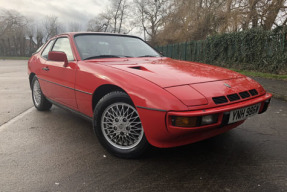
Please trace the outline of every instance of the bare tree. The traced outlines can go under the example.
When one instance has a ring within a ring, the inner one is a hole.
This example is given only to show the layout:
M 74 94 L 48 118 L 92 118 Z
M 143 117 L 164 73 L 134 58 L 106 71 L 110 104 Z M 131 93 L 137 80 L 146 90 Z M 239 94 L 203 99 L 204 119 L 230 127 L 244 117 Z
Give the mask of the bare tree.
M 269 30 L 271 29 L 273 25 L 277 25 L 276 20 L 278 18 L 280 11 L 281 10 L 286 13 L 286 10 L 287 6 L 285 6 L 286 1 L 284 0 L 273 0 L 269 3 L 266 3 L 267 5 L 263 11 L 264 15 L 262 15 L 263 21 L 263 27 L 265 30 Z
M 38 25 L 36 27 L 35 35 L 37 48 L 39 48 L 41 45 L 42 47 L 44 35 L 44 30 L 42 26 Z
M 4 9 L 0 10 L 0 36 L 7 34 L 14 31 L 16 27 L 17 28 L 22 28 L 26 27 L 27 23 L 28 23 L 27 18 L 22 15 L 16 11 L 14 10 L 9 10 Z
M 2 9 L 0 12 L 0 39 L 1 37 L 0 46 L 3 54 L 12 56 L 25 55 L 26 39 L 26 35 L 27 29 L 28 19 L 16 11 L 12 10 L 6 10 Z
M 111 21 L 111 17 L 107 17 L 107 15 L 105 14 L 101 14 L 97 16 L 92 19 L 89 20 L 87 30 L 93 32 L 109 32 L 111 31 L 111 27 L 110 25 Z
M 114 0 L 116 1 L 112 1 L 112 5 L 110 11 L 109 9 L 109 14 L 111 15 L 113 23 L 113 32 L 116 33 L 121 33 L 122 28 L 123 24 L 123 20 L 124 20 L 126 16 L 126 12 L 128 7 L 127 2 L 126 0 Z
M 64 31 L 62 25 L 58 20 L 58 17 L 56 16 L 46 16 L 43 23 L 44 35 L 43 34 L 45 43 L 46 42 L 52 37 Z
M 158 36 L 160 43 L 168 43 L 181 42 L 185 41 L 203 39 L 207 37 L 208 35 L 216 33 L 222 28 L 222 24 L 226 22 L 225 20 L 224 22 L 225 16 L 219 8 L 222 10 L 223 6 L 225 2 L 224 0 L 210 1 L 212 0 L 195 0 L 191 3 L 190 1 L 178 0 L 174 0 L 172 7 L 174 9 L 163 19 L 164 27 L 160 32 Z
M 78 32 L 82 30 L 82 25 L 80 23 L 74 22 L 70 22 L 68 25 L 68 31 L 71 32 Z
M 278 26 L 287 25 L 287 11 L 286 13 L 287 4 L 287 0 L 206 0 L 196 0 L 192 1 L 178 0 L 173 0 L 172 4 L 169 8 L 168 15 L 163 20 L 163 29 L 159 30 L 157 38 L 160 44 L 180 42 L 203 39 L 209 36 L 220 33 L 233 32 L 250 29 L 251 28 L 261 28 L 267 30 L 271 30 Z M 141 14 L 143 19 L 142 24 L 147 21 L 144 15 L 143 3 L 141 6 Z M 136 0 L 138 5 L 142 0 Z
M 148 35 L 151 42 L 155 43 L 157 35 L 160 29 L 162 29 L 164 25 L 164 20 L 165 18 L 168 14 L 170 10 L 169 7 L 169 1 L 167 0 L 134 0 L 134 3 L 136 7 L 138 20 L 141 24 L 141 28 L 145 34 L 146 33 Z
M 92 19 L 88 21 L 88 31 L 110 32 L 115 33 L 129 33 L 133 28 L 130 23 L 132 22 L 129 18 L 130 15 L 128 14 L 130 6 L 127 4 L 127 0 L 110 0 L 110 4 L 105 11 L 101 13 Z
M 137 28 L 143 33 L 144 39 L 149 41 L 154 45 L 180 42 L 204 39 L 208 37 L 219 33 L 234 32 L 245 30 L 252 28 L 261 28 L 267 30 L 280 29 L 287 25 L 287 0 L 195 0 L 191 1 L 181 0 L 109 0 L 109 4 L 103 12 L 96 15 L 93 19 L 89 20 L 87 30 L 90 31 L 120 33 L 129 33 L 132 29 Z M 29 54 L 33 51 L 35 44 L 38 48 L 51 37 L 64 31 L 64 27 L 56 16 L 46 16 L 41 23 L 33 22 L 28 19 L 16 11 L 10 10 L 0 9 L 0 54 L 17 55 L 27 54 L 27 49 Z M 81 30 L 83 26 L 80 23 L 72 22 L 66 26 L 68 30 L 76 32 Z

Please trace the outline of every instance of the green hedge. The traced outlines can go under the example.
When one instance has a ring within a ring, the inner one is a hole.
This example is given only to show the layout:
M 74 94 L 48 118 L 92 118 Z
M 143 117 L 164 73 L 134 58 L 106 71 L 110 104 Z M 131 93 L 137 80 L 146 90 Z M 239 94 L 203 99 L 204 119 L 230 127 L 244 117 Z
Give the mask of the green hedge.
M 186 43 L 175 44 L 158 47 L 156 47 L 157 50 L 163 53 L 163 55 L 177 59 L 207 63 L 221 66 L 229 68 L 233 68 L 273 73 L 287 73 L 287 32 L 274 32 L 255 29 L 234 33 L 223 34 L 210 37 L 206 40 L 186 42 Z

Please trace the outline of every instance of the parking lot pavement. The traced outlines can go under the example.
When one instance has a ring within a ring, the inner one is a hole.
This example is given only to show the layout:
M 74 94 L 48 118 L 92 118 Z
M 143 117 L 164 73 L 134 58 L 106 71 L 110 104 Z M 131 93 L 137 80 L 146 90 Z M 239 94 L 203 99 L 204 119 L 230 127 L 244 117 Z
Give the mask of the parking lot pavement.
M 287 80 L 281 80 L 269 79 L 258 77 L 251 77 L 260 83 L 264 88 L 273 94 L 273 97 L 275 97 L 279 99 L 287 101 Z
M 287 107 L 287 102 L 273 99 L 270 109 L 264 114 L 250 118 L 241 126 L 219 136 L 183 147 L 168 149 L 152 149 L 144 158 L 136 160 L 126 160 L 113 157 L 103 149 L 94 135 L 91 127 L 91 123 L 69 112 L 53 106 L 50 112 L 40 112 L 30 107 L 32 104 L 29 91 L 22 88 L 24 100 L 21 96 L 13 97 L 4 91 L 6 98 L 11 100 L 12 105 L 5 104 L 6 111 L 16 108 L 8 121 L 0 126 L 0 191 L 88 191 L 233 191 L 287 191 Z M 24 86 L 24 75 L 26 78 L 26 70 L 20 72 L 23 76 L 22 81 L 18 81 L 20 87 Z M 5 81 L 7 85 L 19 86 L 10 82 L 8 76 Z M 0 84 L 2 84 L 2 70 L 0 61 Z M 1 116 L 1 122 L 4 122 L 3 118 L 9 119 L 6 115 Z M 1 105 L 3 99 L 1 91 Z M 14 72 L 10 74 L 14 77 Z
M 27 60 L 16 60 L 18 61 L 10 60 L 0 60 L 0 118 L 0 125 L 4 124 L 4 123 L 23 112 L 32 107 L 31 92 L 29 88 L 28 78 L 27 71 Z

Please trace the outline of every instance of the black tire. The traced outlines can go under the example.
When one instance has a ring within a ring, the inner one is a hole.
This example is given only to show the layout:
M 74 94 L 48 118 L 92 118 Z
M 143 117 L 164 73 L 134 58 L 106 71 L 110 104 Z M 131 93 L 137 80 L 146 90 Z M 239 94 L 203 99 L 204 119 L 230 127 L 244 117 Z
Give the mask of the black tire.
M 150 147 L 150 145 L 146 139 L 142 125 L 135 107 L 133 103 L 127 94 L 119 91 L 115 91 L 107 94 L 99 101 L 94 110 L 93 124 L 94 130 L 101 144 L 112 154 L 118 157 L 125 158 L 137 158 L 144 154 Z M 113 117 L 110 112 L 115 112 Z M 116 109 L 119 109 L 117 114 Z
M 37 110 L 41 111 L 45 111 L 49 110 L 52 106 L 52 103 L 49 102 L 43 94 L 41 90 L 39 82 L 36 76 L 35 75 L 31 83 L 32 94 L 32 98 L 34 105 L 35 106 Z

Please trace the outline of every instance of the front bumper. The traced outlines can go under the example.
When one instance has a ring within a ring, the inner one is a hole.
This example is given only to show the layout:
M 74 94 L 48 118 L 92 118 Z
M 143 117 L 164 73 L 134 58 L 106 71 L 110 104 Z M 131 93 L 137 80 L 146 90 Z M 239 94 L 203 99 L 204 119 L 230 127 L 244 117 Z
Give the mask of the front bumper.
M 260 108 L 259 113 L 260 114 L 266 111 L 269 105 L 272 95 L 268 93 L 264 94 L 266 95 L 261 96 L 248 100 L 228 105 L 212 108 L 200 110 L 183 112 L 168 112 L 167 115 L 166 122 L 167 120 L 168 129 L 171 133 L 175 130 L 183 130 L 181 129 L 188 130 L 200 130 L 202 129 L 215 127 L 222 126 L 220 127 L 227 125 L 230 111 L 250 106 L 258 103 L 262 103 Z M 170 123 L 171 116 L 189 116 L 187 117 L 196 116 L 202 116 L 209 115 L 212 114 L 218 114 L 219 116 L 218 121 L 217 123 L 205 126 L 189 128 L 176 127 L 172 126 L 171 121 Z
M 269 105 L 272 95 L 268 93 L 265 94 L 252 99 L 232 104 L 217 107 L 198 110 L 192 111 L 171 111 L 165 112 L 157 111 L 153 111 L 145 109 L 138 109 L 139 115 L 140 115 L 145 132 L 147 138 L 151 145 L 162 148 L 172 147 L 184 145 L 192 143 L 212 137 L 218 135 L 238 126 L 244 122 L 245 120 L 240 121 L 232 124 L 228 124 L 229 114 L 230 111 L 249 106 L 259 103 L 262 103 L 258 114 L 265 112 Z M 217 123 L 209 125 L 204 126 L 187 128 L 181 127 L 176 127 L 172 125 L 171 120 L 171 116 L 203 116 L 211 114 L 217 114 L 219 115 Z

